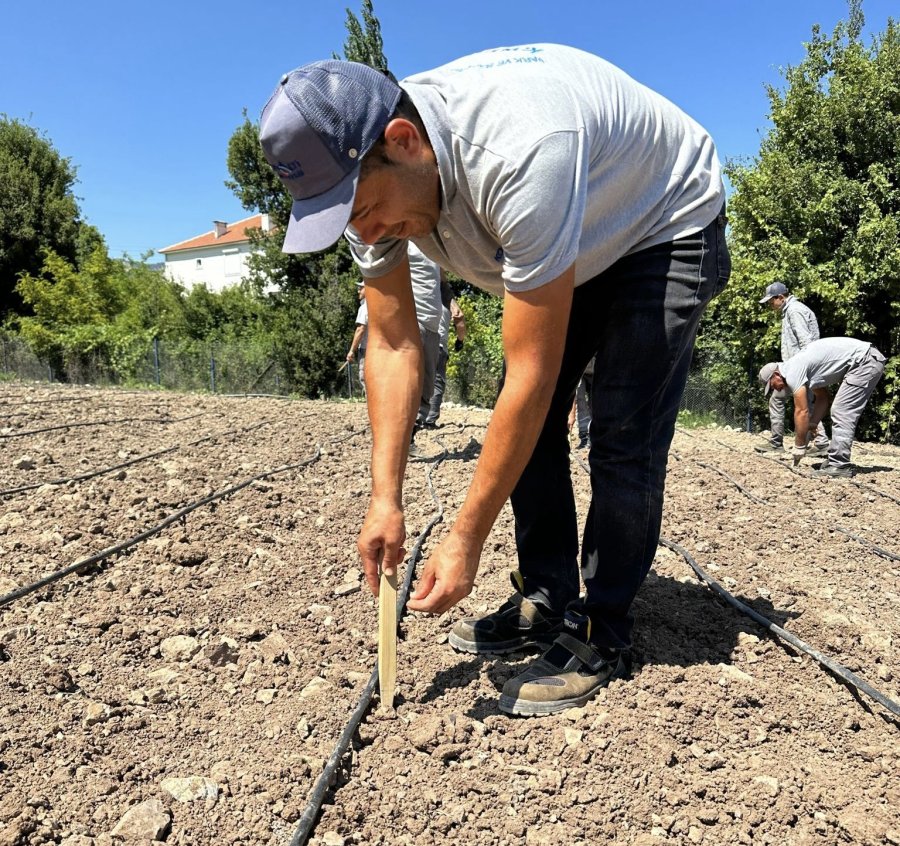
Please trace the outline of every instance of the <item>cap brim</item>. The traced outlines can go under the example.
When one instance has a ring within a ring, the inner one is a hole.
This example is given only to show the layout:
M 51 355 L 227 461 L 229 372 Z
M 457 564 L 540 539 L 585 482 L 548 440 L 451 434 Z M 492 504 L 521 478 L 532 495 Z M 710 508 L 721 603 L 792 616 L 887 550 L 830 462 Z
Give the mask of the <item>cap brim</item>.
M 328 191 L 313 198 L 294 201 L 290 219 L 282 249 L 286 253 L 302 253 L 319 251 L 330 247 L 340 238 L 346 227 L 351 216 L 359 175 L 359 167 Z
M 774 296 L 770 295 L 762 298 L 759 302 L 760 304 L 764 304 L 768 302 L 769 300 L 773 298 L 773 297 Z

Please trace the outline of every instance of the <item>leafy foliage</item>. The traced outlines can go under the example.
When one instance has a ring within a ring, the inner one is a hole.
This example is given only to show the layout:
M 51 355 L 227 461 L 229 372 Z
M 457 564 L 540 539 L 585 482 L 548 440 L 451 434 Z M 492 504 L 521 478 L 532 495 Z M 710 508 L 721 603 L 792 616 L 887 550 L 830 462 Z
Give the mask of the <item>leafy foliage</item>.
M 492 409 L 496 401 L 503 364 L 502 334 L 501 329 L 503 300 L 470 287 L 467 292 L 456 298 L 466 320 L 466 339 L 461 351 L 451 351 L 447 369 L 447 378 L 455 393 L 461 401 Z
M 80 268 L 48 249 L 39 275 L 24 274 L 18 284 L 18 291 L 33 313 L 16 319 L 20 337 L 61 378 L 80 379 L 84 373 L 102 373 L 116 381 L 133 382 L 148 381 L 142 374 L 155 338 L 163 341 L 173 353 L 207 358 L 210 345 L 221 342 L 256 349 L 252 357 L 261 365 L 272 358 L 274 346 L 271 306 L 248 289 L 236 287 L 214 294 L 203 286 L 195 286 L 190 293 L 144 263 L 112 259 L 98 246 Z
M 850 336 L 871 341 L 891 359 L 885 377 L 858 430 L 862 437 L 900 438 L 900 381 L 897 374 L 900 357 L 900 30 L 892 20 L 869 47 L 861 42 L 863 19 L 861 0 L 851 0 L 849 19 L 827 37 L 815 26 L 802 63 L 785 69 L 786 89 L 768 88 L 772 125 L 754 162 L 730 162 L 725 169 L 735 189 L 729 203 L 732 283 L 708 309 L 699 343 L 700 355 L 727 361 L 716 376 L 724 392 L 743 384 L 764 362 L 779 358 L 780 323 L 758 301 L 767 284 L 780 280 L 818 315 L 822 336 Z M 763 401 L 757 397 L 757 412 L 763 417 Z
M 41 267 L 41 250 L 50 249 L 73 262 L 78 257 L 82 224 L 76 199 L 72 191 L 76 178 L 76 170 L 69 159 L 61 156 L 49 140 L 35 129 L 17 120 L 0 115 L 0 314 L 21 308 L 22 303 L 13 291 L 20 273 L 37 273 Z M 90 227 L 86 237 L 100 237 L 94 228 Z

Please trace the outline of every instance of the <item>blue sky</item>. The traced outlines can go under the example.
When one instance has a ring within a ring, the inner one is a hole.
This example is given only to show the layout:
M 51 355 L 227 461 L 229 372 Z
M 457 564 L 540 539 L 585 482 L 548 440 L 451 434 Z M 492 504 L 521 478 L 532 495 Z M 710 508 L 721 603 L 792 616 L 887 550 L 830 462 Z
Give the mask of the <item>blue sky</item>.
M 302 0 L 289 4 L 227 0 L 138 3 L 104 0 L 46 0 L 42 4 L 7 3 L 0 32 L 0 112 L 40 129 L 79 170 L 76 191 L 84 217 L 102 232 L 113 255 L 138 255 L 210 230 L 214 219 L 233 221 L 249 215 L 225 186 L 227 142 L 246 110 L 254 121 L 282 72 L 342 50 L 347 6 L 359 11 L 359 1 Z M 398 78 L 484 48 L 540 41 L 567 43 L 602 55 L 683 108 L 712 132 L 722 159 L 755 155 L 767 126 L 766 83 L 781 86 L 780 68 L 800 62 L 814 22 L 828 33 L 847 15 L 846 0 L 696 0 L 689 4 L 663 0 L 455 0 L 451 3 L 374 0 L 391 68 Z M 898 15 L 897 0 L 864 0 L 867 39 L 884 29 L 889 14 Z

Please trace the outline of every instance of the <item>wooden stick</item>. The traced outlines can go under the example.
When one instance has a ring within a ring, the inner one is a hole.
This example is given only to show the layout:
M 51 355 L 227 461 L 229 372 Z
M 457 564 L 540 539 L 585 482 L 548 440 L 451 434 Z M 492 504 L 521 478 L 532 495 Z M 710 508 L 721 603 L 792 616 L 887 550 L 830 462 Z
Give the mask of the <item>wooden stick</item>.
M 382 708 L 393 709 L 396 680 L 397 652 L 397 575 L 396 570 L 393 575 L 387 576 L 382 572 L 380 577 L 379 600 L 379 639 L 378 656 L 379 690 Z

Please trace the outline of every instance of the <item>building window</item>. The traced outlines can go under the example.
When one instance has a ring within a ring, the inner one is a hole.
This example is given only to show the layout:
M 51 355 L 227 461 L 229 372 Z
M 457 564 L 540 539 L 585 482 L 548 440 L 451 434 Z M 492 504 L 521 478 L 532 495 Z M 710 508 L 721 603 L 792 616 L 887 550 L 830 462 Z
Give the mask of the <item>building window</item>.
M 202 267 L 202 259 L 198 258 L 197 258 L 195 262 L 195 269 L 199 271 Z

